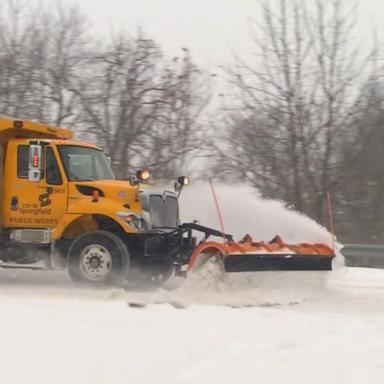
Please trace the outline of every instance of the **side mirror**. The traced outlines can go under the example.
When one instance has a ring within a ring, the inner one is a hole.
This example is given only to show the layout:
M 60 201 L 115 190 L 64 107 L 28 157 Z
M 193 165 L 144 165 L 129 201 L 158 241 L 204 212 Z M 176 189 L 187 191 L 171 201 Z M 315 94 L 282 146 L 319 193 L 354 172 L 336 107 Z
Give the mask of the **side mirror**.
M 190 183 L 190 178 L 187 176 L 181 176 L 179 177 L 178 177 L 174 187 L 176 192 L 180 195 L 181 192 L 184 187 L 189 185 Z
M 42 153 L 43 155 L 42 147 L 41 145 L 37 145 L 33 144 L 35 145 L 30 145 L 29 149 L 28 166 L 28 180 L 31 182 L 36 182 L 40 181 L 42 174 Z
M 180 185 L 184 187 L 189 185 L 190 183 L 190 178 L 187 176 L 181 176 L 179 177 L 178 177 L 177 181 Z

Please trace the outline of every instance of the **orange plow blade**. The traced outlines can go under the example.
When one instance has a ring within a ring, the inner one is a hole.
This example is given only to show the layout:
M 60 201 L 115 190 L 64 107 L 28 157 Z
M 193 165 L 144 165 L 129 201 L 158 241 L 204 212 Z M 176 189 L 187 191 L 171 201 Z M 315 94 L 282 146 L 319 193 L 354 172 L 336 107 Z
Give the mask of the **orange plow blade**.
M 284 243 L 280 237 L 276 236 L 270 243 L 258 242 L 253 242 L 251 237 L 248 234 L 240 243 L 227 244 L 226 254 L 224 257 L 225 272 L 267 271 L 276 270 L 299 270 L 303 271 L 316 270 L 326 271 L 327 270 L 332 270 L 332 261 L 335 255 L 332 249 L 323 244 L 311 244 L 303 243 L 294 245 Z
M 234 242 L 228 241 L 224 243 L 220 243 L 212 242 L 203 244 L 195 249 L 190 261 L 190 269 L 194 268 L 194 264 L 202 264 L 200 256 L 214 255 L 214 257 L 220 257 L 224 264 L 224 268 L 226 272 L 278 271 L 284 270 L 289 271 L 325 271 L 332 270 L 332 261 L 335 256 L 334 250 L 323 244 L 313 244 L 301 243 L 296 245 L 284 243 L 278 235 L 270 243 L 262 242 L 253 242 L 251 236 L 247 235 L 239 242 Z

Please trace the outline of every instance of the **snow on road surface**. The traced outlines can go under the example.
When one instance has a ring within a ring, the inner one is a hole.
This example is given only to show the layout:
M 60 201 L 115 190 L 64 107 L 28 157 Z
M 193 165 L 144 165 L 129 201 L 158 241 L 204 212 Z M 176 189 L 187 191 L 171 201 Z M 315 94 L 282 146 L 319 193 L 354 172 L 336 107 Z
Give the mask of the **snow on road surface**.
M 1 356 L 0 383 L 147 383 L 305 383 L 382 383 L 384 376 L 384 271 L 357 269 L 347 269 L 330 273 L 324 281 L 314 285 L 304 279 L 296 288 L 293 283 L 298 277 L 296 273 L 284 278 L 286 287 L 277 278 L 275 286 L 270 278 L 267 286 L 253 286 L 228 292 L 225 285 L 216 290 L 212 288 L 196 289 L 195 293 L 165 292 L 160 290 L 148 292 L 128 292 L 121 289 L 95 289 L 73 285 L 64 273 L 0 271 L 0 334 Z
M 215 263 L 210 263 L 199 273 L 190 277 L 179 289 L 169 292 L 162 289 L 150 290 L 87 287 L 71 282 L 65 272 L 0 270 L 0 383 L 195 383 L 376 383 L 382 383 L 384 378 L 384 271 L 341 267 L 331 272 L 266 272 L 221 275 Z M 268 239 L 279 233 L 288 241 L 329 241 L 330 237 L 326 230 L 303 216 L 287 211 L 282 204 L 253 198 L 250 191 L 218 188 L 219 199 L 224 203 L 223 213 L 227 231 L 239 237 L 247 232 L 257 239 Z M 186 194 L 184 198 L 184 218 L 198 213 L 202 224 L 216 226 L 216 216 L 202 184 L 199 205 L 195 209 Z M 239 196 L 248 207 L 238 205 Z

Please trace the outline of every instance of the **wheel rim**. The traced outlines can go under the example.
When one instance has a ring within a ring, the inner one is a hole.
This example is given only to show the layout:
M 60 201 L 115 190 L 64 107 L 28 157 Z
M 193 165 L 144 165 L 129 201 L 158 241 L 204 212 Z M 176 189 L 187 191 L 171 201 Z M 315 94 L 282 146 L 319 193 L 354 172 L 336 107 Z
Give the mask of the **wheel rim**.
M 80 269 L 82 273 L 88 280 L 96 281 L 104 280 L 109 276 L 112 269 L 112 257 L 108 249 L 101 245 L 97 244 L 93 244 L 88 246 L 81 252 L 80 257 Z

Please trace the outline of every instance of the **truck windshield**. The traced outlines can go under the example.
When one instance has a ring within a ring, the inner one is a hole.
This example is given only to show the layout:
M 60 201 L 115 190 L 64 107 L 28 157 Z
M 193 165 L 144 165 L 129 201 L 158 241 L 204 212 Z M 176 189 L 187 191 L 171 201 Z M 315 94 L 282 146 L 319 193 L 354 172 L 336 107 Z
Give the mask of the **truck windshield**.
M 60 155 L 67 177 L 69 181 L 83 181 L 106 180 L 111 180 L 115 179 L 113 173 L 103 152 L 100 150 L 93 148 L 88 148 L 79 146 L 67 145 L 59 145 L 58 148 Z

